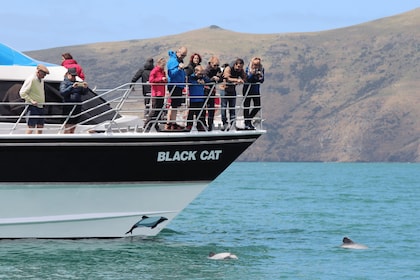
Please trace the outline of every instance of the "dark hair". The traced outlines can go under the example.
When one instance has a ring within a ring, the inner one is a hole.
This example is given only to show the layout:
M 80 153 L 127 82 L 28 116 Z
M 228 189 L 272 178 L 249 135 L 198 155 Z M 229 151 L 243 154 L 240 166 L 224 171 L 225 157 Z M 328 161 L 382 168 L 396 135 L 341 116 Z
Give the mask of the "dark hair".
M 64 59 L 73 59 L 72 55 L 69 53 L 63 53 L 62 56 Z
M 234 63 L 234 65 L 244 65 L 244 60 L 240 58 L 237 58 Z

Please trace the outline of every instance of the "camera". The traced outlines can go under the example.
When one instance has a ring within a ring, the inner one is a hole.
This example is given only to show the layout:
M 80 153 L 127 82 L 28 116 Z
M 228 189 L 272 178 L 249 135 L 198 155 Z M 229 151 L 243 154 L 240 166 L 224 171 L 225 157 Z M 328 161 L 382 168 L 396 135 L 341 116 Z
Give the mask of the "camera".
M 86 84 L 83 82 L 77 82 L 74 84 L 78 87 L 82 87 Z

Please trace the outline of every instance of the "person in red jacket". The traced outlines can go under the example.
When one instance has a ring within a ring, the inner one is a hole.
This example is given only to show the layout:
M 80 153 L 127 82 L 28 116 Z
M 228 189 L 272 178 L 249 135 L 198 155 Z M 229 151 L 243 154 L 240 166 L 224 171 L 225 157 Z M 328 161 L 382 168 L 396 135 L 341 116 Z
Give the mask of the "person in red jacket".
M 85 75 L 83 71 L 83 68 L 78 64 L 76 60 L 75 61 L 70 53 L 63 53 L 62 56 L 62 61 L 61 65 L 67 68 L 67 69 L 74 68 L 76 69 L 77 75 L 79 77 L 83 80 L 85 80 Z
M 151 104 L 152 108 L 145 122 L 144 127 L 146 132 L 150 131 L 150 126 L 153 124 L 148 124 L 153 121 L 156 131 L 160 131 L 158 120 L 161 116 L 164 105 L 164 102 L 166 93 L 166 89 L 167 77 L 165 71 L 166 58 L 162 57 L 157 61 L 157 64 L 150 73 L 149 78 L 149 82 L 151 85 Z

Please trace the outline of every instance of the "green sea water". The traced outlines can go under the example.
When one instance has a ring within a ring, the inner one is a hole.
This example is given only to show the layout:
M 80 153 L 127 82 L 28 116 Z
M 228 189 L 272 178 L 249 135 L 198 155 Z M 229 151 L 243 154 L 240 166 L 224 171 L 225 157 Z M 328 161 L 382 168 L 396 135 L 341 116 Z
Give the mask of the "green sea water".
M 0 240 L 0 279 L 411 279 L 420 279 L 420 243 L 419 239 L 420 203 L 420 164 L 400 163 L 247 163 L 237 162 L 232 165 L 166 228 L 156 237 L 146 238 L 63 240 Z M 344 235 L 368 246 L 367 250 L 350 250 L 339 247 Z M 219 252 L 232 252 L 238 256 L 238 260 L 211 261 L 206 257 L 210 251 Z

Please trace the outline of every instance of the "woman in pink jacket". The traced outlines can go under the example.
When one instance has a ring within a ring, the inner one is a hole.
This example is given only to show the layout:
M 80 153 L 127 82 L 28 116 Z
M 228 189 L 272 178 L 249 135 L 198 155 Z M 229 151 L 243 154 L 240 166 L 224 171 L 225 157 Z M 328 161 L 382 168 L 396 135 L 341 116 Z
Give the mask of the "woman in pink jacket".
M 145 131 L 150 131 L 150 127 L 154 124 L 156 131 L 160 131 L 158 120 L 161 116 L 163 112 L 166 89 L 167 77 L 165 72 L 166 58 L 162 57 L 157 61 L 157 65 L 151 70 L 149 78 L 149 82 L 151 85 L 151 102 L 152 107 L 151 112 L 145 122 L 144 127 Z M 151 123 L 151 121 L 155 121 Z

